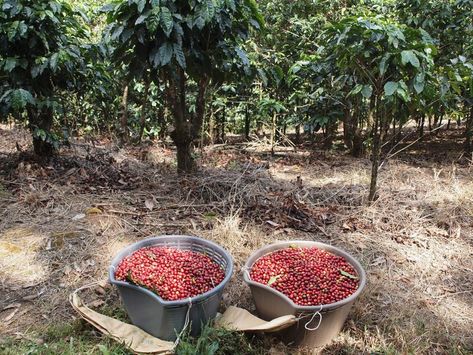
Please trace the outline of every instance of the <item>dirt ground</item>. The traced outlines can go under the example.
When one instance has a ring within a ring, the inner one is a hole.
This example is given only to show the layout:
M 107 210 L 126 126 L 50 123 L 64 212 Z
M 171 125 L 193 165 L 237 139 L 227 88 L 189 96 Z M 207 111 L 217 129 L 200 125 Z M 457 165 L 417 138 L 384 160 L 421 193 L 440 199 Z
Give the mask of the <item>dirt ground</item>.
M 78 141 L 48 163 L 33 162 L 27 151 L 29 134 L 19 129 L 0 126 L 0 336 L 22 338 L 34 331 L 62 322 L 69 322 L 76 317 L 67 300 L 70 291 L 92 281 L 106 278 L 110 259 L 124 246 L 147 236 L 161 234 L 192 234 L 214 240 L 230 251 L 235 260 L 235 274 L 224 296 L 223 306 L 234 305 L 254 311 L 248 288 L 242 282 L 241 267 L 252 251 L 272 241 L 294 239 L 323 241 L 345 249 L 360 260 L 368 273 L 368 284 L 362 296 L 356 303 L 342 332 L 333 343 L 324 349 L 323 353 L 414 353 L 418 354 L 449 353 L 465 354 L 473 351 L 473 187 L 471 160 L 461 155 L 460 132 L 442 132 L 437 136 L 417 143 L 382 165 L 379 198 L 371 207 L 366 203 L 370 166 L 369 159 L 353 159 L 340 151 L 323 151 L 313 147 L 281 148 L 272 157 L 265 146 L 254 144 L 221 145 L 198 152 L 202 167 L 201 173 L 193 177 L 179 178 L 175 173 L 174 151 L 163 146 L 151 145 L 120 149 L 104 139 L 91 143 Z M 96 296 L 96 307 L 120 308 L 116 293 Z M 271 353 L 297 353 L 296 349 L 288 350 L 276 343 Z

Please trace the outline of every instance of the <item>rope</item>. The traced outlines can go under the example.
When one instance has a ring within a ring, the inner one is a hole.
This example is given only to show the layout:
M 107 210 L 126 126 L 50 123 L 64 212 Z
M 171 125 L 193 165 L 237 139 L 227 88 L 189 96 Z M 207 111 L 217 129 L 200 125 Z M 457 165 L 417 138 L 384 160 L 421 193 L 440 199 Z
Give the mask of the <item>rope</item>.
M 90 283 L 80 287 L 73 291 L 71 295 L 74 294 L 78 293 L 80 291 L 85 290 L 83 289 L 88 289 L 94 286 L 101 284 L 105 282 L 105 284 L 108 280 L 104 279 L 106 280 L 100 280 L 94 281 Z
M 251 279 L 251 277 L 249 271 L 252 269 L 246 266 L 243 266 L 241 269 L 242 272 L 245 273 L 245 271 L 249 279 Z
M 190 296 L 188 299 L 188 307 L 185 319 L 184 325 L 181 331 L 177 337 L 174 343 L 173 347 L 176 348 L 178 345 L 182 336 L 186 330 L 189 325 L 190 321 L 190 313 L 192 306 L 192 301 Z
M 311 318 L 306 324 L 305 322 L 304 328 L 309 331 L 314 331 L 318 329 L 320 327 L 322 320 L 323 317 L 321 312 L 323 307 L 324 306 L 320 305 L 320 309 L 313 313 L 312 316 L 309 314 L 297 318 L 295 319 L 299 321 L 306 318 L 307 318 L 311 316 Z M 315 327 L 311 328 L 308 326 L 314 320 L 317 315 L 319 316 L 319 319 L 317 324 Z

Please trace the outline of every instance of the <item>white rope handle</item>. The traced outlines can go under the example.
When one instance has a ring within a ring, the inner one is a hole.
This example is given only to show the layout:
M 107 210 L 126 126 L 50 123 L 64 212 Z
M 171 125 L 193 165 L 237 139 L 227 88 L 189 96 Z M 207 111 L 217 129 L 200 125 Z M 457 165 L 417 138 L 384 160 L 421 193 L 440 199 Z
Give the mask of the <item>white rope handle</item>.
M 252 269 L 246 266 L 243 266 L 241 269 L 241 270 L 244 274 L 245 272 L 247 276 L 250 280 L 251 278 L 249 271 Z
M 182 336 L 186 330 L 189 325 L 190 321 L 190 313 L 192 306 L 192 301 L 190 296 L 188 299 L 188 307 L 185 319 L 185 322 L 183 327 L 181 331 L 176 339 L 174 343 L 174 347 L 175 349 L 178 345 Z
M 306 323 L 305 322 L 304 328 L 309 331 L 314 331 L 318 329 L 320 327 L 322 320 L 323 317 L 321 312 L 323 307 L 321 304 L 319 311 L 318 309 L 312 316 L 310 320 Z M 312 328 L 308 326 L 314 320 L 317 315 L 320 317 L 316 326 Z M 304 317 L 299 318 L 302 319 L 306 317 Z

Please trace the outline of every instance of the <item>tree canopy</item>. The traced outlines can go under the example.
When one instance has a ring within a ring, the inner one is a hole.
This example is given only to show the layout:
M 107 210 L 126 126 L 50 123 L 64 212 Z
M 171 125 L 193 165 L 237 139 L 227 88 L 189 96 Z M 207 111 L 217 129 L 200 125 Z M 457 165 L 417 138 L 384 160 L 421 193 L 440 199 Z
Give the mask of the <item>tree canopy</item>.
M 331 2 L 267 0 L 190 0 L 177 2 L 169 0 L 61 1 L 1 0 L 0 29 L 0 112 L 2 119 L 23 122 L 33 133 L 36 154 L 50 155 L 69 134 L 106 134 L 118 136 L 122 144 L 147 138 L 171 138 L 177 149 L 177 169 L 186 174 L 196 169 L 194 148 L 197 144 L 224 141 L 226 132 L 241 133 L 249 140 L 255 135 L 268 137 L 272 153 L 277 144 L 289 142 L 288 132 L 295 132 L 294 142 L 300 140 L 302 127 L 313 141 L 317 131 L 322 130 L 323 147 L 330 150 L 336 144 L 339 125 L 343 130 L 342 146 L 355 157 L 371 157 L 375 181 L 383 144 L 398 140 L 403 127 L 414 124 L 422 138 L 426 124 L 431 135 L 452 119 L 464 127 L 465 151 L 472 152 L 473 125 L 472 96 L 473 78 L 471 0 L 362 1 L 356 0 Z M 377 185 L 373 182 L 370 197 L 374 199 Z

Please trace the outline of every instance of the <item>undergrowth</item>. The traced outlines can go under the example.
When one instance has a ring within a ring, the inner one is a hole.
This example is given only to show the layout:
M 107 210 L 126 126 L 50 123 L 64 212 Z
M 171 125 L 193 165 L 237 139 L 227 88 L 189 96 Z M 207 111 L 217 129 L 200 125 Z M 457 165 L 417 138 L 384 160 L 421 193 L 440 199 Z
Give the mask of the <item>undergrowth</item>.
M 73 322 L 49 327 L 43 331 L 38 331 L 31 332 L 19 339 L 11 337 L 4 340 L 0 343 L 0 354 L 4 355 L 33 354 L 49 355 L 62 354 L 66 355 L 83 354 L 120 355 L 134 354 L 125 347 L 112 339 L 100 334 L 82 320 L 78 320 Z M 263 340 L 257 337 L 251 338 L 242 333 L 213 327 L 206 325 L 199 337 L 193 337 L 189 334 L 184 334 L 176 350 L 176 355 L 222 355 L 226 354 L 239 355 L 265 355 Z
M 255 337 L 251 340 L 248 336 L 241 332 L 231 331 L 220 328 L 216 328 L 206 325 L 203 329 L 201 335 L 197 338 L 193 337 L 188 334 L 184 335 L 176 349 L 176 354 L 181 355 L 221 355 L 225 354 L 244 355 L 262 355 L 266 353 L 263 346 L 263 340 Z

